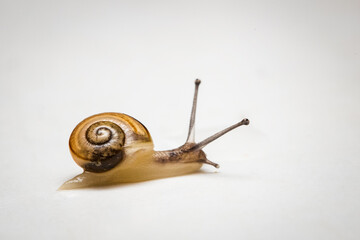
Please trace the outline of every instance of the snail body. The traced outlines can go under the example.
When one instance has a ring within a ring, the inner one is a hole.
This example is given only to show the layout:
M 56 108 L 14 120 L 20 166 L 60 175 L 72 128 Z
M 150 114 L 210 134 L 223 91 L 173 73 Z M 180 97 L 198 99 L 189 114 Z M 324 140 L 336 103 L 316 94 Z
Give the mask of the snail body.
M 183 175 L 198 171 L 204 163 L 212 165 L 218 169 L 219 165 L 208 160 L 202 148 L 222 135 L 239 126 L 249 124 L 249 119 L 244 119 L 240 122 L 229 127 L 198 143 L 194 142 L 194 127 L 198 88 L 201 80 L 195 80 L 195 91 L 192 112 L 190 122 L 188 137 L 185 144 L 175 149 L 164 151 L 155 151 L 153 142 L 150 134 L 144 125 L 134 118 L 122 113 L 103 113 L 94 115 L 87 118 L 82 121 L 76 126 L 71 135 L 69 141 L 70 152 L 75 162 L 84 169 L 83 173 L 69 180 L 62 185 L 59 189 L 70 189 L 87 187 L 100 186 L 122 183 L 138 182 L 155 179 Z

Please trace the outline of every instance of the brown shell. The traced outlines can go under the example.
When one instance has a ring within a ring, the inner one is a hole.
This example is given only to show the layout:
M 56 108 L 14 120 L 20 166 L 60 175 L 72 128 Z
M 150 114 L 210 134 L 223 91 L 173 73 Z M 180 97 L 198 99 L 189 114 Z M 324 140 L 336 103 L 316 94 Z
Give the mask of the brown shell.
M 70 151 L 75 162 L 86 171 L 99 173 L 108 171 L 121 163 L 124 159 L 126 154 L 125 149 L 138 144 L 147 143 L 152 143 L 152 139 L 146 127 L 137 120 L 125 114 L 119 113 L 103 113 L 91 116 L 85 119 L 76 126 L 71 135 L 69 141 Z

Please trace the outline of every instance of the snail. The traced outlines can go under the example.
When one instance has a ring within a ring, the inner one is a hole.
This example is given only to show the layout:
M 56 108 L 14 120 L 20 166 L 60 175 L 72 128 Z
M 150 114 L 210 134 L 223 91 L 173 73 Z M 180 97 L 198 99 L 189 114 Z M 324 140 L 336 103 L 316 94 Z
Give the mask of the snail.
M 59 189 L 71 189 L 89 187 L 110 185 L 120 183 L 129 183 L 189 174 L 197 171 L 201 168 L 203 164 L 209 164 L 219 169 L 219 165 L 207 159 L 206 155 L 202 149 L 208 144 L 228 132 L 242 125 L 249 125 L 249 120 L 245 118 L 241 121 L 213 135 L 198 143 L 195 142 L 195 130 L 194 126 L 196 111 L 198 91 L 201 81 L 196 78 L 194 96 L 187 139 L 184 145 L 174 149 L 165 151 L 155 151 L 153 142 L 150 134 L 146 127 L 140 122 L 134 118 L 125 114 L 112 112 L 96 114 L 85 119 L 78 124 L 72 132 L 69 141 L 70 152 L 75 162 L 84 169 L 83 173 L 65 182 Z

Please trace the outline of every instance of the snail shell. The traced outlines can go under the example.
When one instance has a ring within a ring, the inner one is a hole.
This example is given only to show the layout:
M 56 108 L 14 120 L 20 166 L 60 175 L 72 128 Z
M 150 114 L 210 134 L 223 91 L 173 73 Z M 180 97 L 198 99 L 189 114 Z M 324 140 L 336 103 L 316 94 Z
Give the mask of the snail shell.
M 69 142 L 70 151 L 75 162 L 86 171 L 98 173 L 109 171 L 122 163 L 126 157 L 126 155 L 139 149 L 149 148 L 153 148 L 153 142 L 149 132 L 144 125 L 134 118 L 122 113 L 103 113 L 91 116 L 85 119 L 78 124 L 73 131 L 70 137 Z

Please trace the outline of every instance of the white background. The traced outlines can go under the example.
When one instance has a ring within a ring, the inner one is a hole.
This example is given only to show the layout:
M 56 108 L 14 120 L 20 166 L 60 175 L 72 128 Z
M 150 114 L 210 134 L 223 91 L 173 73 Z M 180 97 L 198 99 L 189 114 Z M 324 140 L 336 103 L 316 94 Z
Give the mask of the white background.
M 359 239 L 360 211 L 360 5 L 359 0 L 251 1 L 79 1 L 74 0 L 56 1 L 0 1 L 0 164 L 0 239 L 327 239 Z M 218 171 L 207 165 L 197 174 L 99 189 L 55 191 L 61 184 L 82 171 L 71 159 L 67 145 L 70 132 L 83 118 L 96 113 L 110 111 L 126 113 L 140 120 L 150 131 L 158 151 L 179 146 L 186 138 L 195 77 L 202 80 L 199 95 L 196 137 L 200 140 L 246 117 L 251 121 L 250 126 L 240 127 L 205 148 L 208 158 L 222 165 Z

